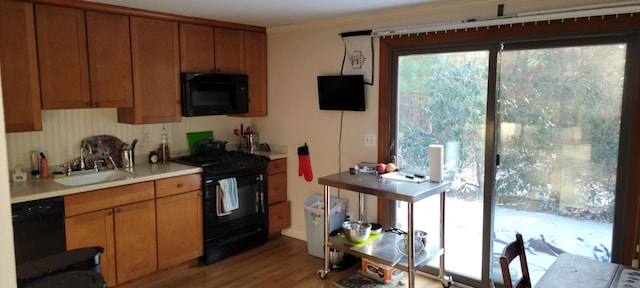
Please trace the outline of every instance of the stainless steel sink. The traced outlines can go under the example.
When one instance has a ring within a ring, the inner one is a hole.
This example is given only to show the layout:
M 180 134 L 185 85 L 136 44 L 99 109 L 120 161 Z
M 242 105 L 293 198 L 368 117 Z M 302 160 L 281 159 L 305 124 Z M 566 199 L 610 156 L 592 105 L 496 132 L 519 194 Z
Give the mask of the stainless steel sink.
M 54 179 L 54 182 L 67 186 L 78 186 L 114 181 L 128 179 L 132 178 L 137 174 L 121 170 L 108 170 L 95 173 L 72 176 Z

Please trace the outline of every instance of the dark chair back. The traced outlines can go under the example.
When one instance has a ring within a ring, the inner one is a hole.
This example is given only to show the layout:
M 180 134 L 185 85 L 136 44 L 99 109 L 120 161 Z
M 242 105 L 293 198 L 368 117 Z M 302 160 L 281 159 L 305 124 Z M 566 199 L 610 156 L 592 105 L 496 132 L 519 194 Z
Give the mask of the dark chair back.
M 516 240 L 505 247 L 502 254 L 500 258 L 500 264 L 502 272 L 504 284 L 504 288 L 530 288 L 531 284 L 529 272 L 525 253 L 525 249 L 522 236 L 519 232 L 516 236 Z M 518 256 L 520 260 L 521 271 L 522 277 L 513 282 L 513 278 L 512 280 L 509 269 L 509 264 Z

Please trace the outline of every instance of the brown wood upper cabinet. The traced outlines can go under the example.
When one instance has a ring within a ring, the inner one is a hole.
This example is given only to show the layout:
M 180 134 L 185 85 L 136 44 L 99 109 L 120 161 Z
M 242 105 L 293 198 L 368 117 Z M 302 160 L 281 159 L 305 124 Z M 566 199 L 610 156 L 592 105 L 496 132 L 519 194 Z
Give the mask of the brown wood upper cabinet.
M 83 10 L 72 8 L 37 4 L 35 5 L 38 46 L 38 57 L 40 69 L 41 100 L 43 109 L 54 109 L 87 108 L 91 106 L 87 52 L 87 44 L 85 24 L 85 15 Z
M 245 74 L 244 34 L 245 32 L 241 30 L 224 28 L 217 28 L 209 26 L 192 24 L 180 23 L 180 46 L 181 72 L 219 73 L 234 74 Z
M 129 25 L 129 16 L 112 14 L 90 11 L 86 11 L 86 20 L 88 47 L 92 107 L 104 108 L 109 107 L 133 107 L 133 94 L 131 64 L 131 49 Z
M 118 108 L 118 123 L 141 124 L 175 122 L 179 122 L 181 118 L 180 89 L 179 77 L 180 67 L 178 22 L 136 17 L 130 17 L 132 65 L 133 77 L 134 104 L 132 108 Z
M 6 133 L 17 132 L 42 131 L 42 120 L 40 100 L 40 92 L 37 57 L 34 14 L 32 3 L 13 1 L 0 1 L 0 55 L 3 102 L 4 102 L 5 128 Z
M 215 28 L 214 37 L 215 47 L 214 51 L 216 62 L 216 72 L 223 73 L 237 73 L 241 74 L 245 73 L 244 42 L 244 31 L 240 30 L 224 28 Z
M 214 43 L 214 28 L 209 26 L 181 23 L 179 24 L 180 32 L 180 60 L 181 72 L 191 72 L 208 73 L 215 72 Z
M 200 25 L 180 23 L 180 48 L 181 72 L 220 73 L 240 73 L 249 75 L 249 113 L 231 116 L 252 117 L 267 116 L 267 83 L 266 75 L 267 71 L 266 60 L 266 34 L 261 32 L 246 31 L 235 29 L 223 28 Z
M 268 107 L 267 106 L 267 76 L 266 34 L 262 33 L 246 31 L 244 34 L 244 42 L 245 72 L 248 76 L 249 80 L 249 112 L 241 115 L 245 117 L 258 117 L 267 116 Z

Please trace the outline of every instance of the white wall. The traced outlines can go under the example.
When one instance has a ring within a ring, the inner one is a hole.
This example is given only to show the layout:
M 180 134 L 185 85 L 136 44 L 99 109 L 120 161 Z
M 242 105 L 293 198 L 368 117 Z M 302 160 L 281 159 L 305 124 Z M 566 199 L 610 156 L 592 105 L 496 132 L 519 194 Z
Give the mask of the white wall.
M 377 162 L 377 148 L 365 147 L 363 143 L 365 133 L 378 133 L 378 39 L 375 39 L 374 56 L 374 86 L 366 86 L 367 112 L 345 112 L 342 136 L 342 162 L 338 163 L 340 111 L 319 111 L 317 96 L 316 75 L 340 74 L 344 50 L 344 45 L 339 33 L 360 30 L 439 23 L 474 18 L 495 17 L 498 4 L 505 3 L 505 16 L 521 12 L 527 12 L 586 5 L 614 1 L 554 1 L 550 0 L 536 1 L 486 1 L 466 0 L 422 5 L 409 8 L 301 24 L 268 28 L 268 73 L 269 117 L 254 119 L 256 125 L 261 127 L 261 140 L 288 146 L 288 198 L 292 203 L 292 225 L 283 234 L 306 240 L 304 213 L 304 202 L 312 193 L 323 193 L 323 187 L 317 184 L 317 177 L 337 173 L 340 163 L 342 171 L 362 161 Z M 297 148 L 306 142 L 309 146 L 311 162 L 314 174 L 314 181 L 308 182 L 298 175 L 298 163 Z M 365 221 L 377 221 L 376 198 L 366 197 Z M 356 193 L 342 191 L 340 197 L 348 199 L 348 214 L 358 217 Z M 331 193 L 335 198 L 338 193 Z

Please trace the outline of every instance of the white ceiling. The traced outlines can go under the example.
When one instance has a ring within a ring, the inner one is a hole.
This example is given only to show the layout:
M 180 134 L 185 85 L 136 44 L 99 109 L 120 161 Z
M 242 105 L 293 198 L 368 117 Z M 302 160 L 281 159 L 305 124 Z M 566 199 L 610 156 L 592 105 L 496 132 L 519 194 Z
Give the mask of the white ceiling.
M 148 10 L 230 22 L 252 25 L 270 27 L 297 23 L 381 10 L 404 7 L 431 2 L 438 2 L 443 0 L 134 0 L 88 0 L 88 1 Z

